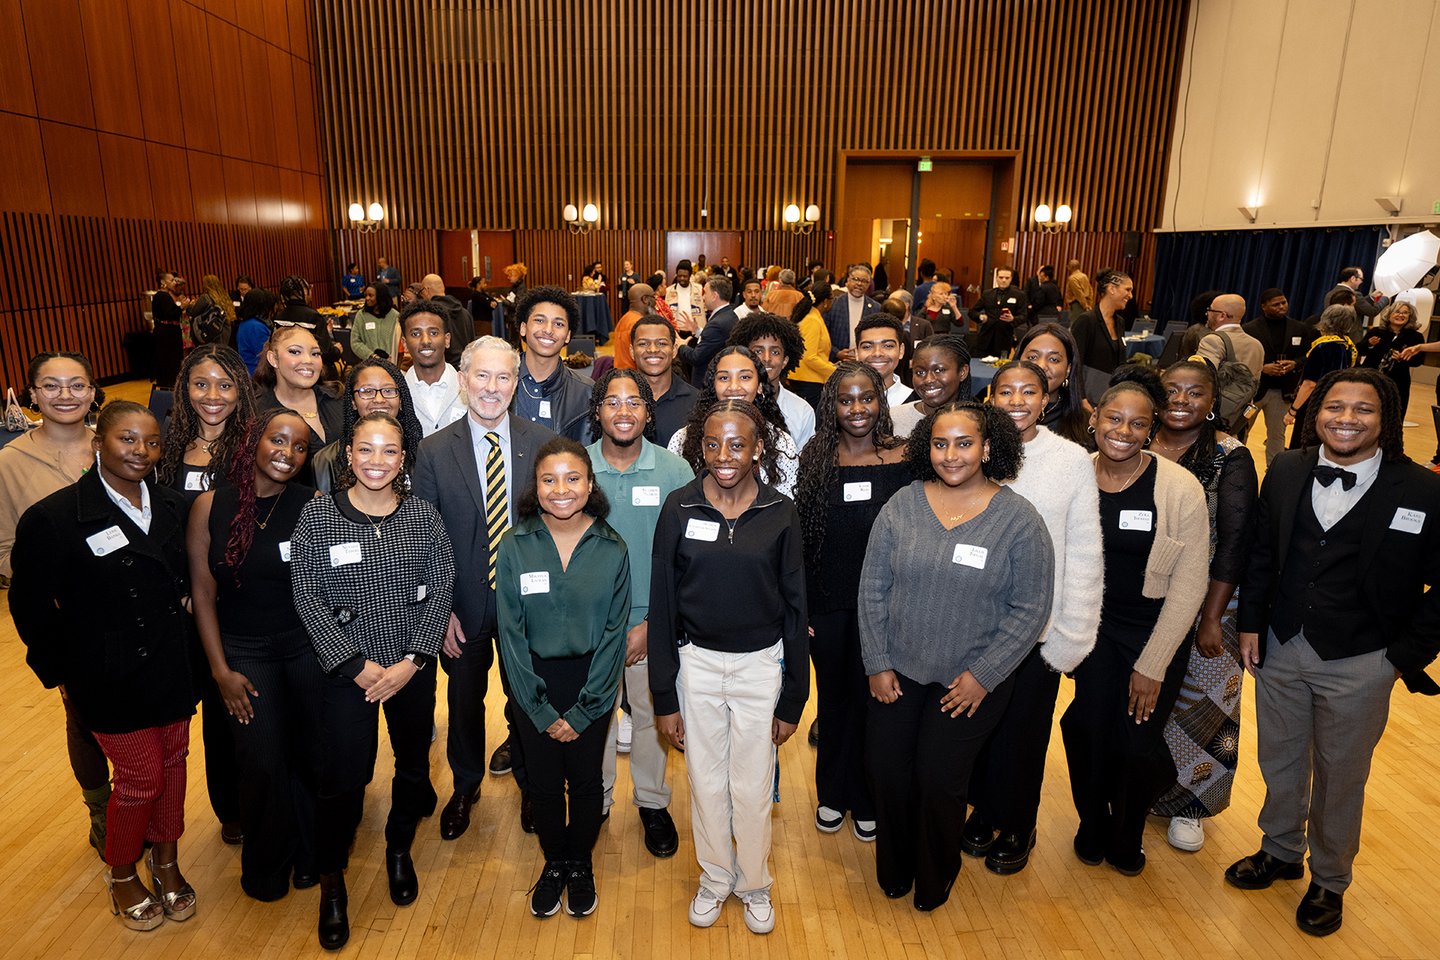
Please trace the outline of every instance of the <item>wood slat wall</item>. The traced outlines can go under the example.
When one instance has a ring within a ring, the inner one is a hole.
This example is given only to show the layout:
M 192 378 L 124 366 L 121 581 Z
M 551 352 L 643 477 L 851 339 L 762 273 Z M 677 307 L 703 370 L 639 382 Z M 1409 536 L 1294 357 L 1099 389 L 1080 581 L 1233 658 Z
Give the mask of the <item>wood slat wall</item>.
M 383 229 L 373 232 L 366 232 L 350 229 L 334 230 L 336 249 L 336 267 L 341 270 L 352 261 L 358 263 L 364 276 L 374 276 L 376 259 L 382 255 L 400 272 L 402 284 L 409 284 L 432 272 L 438 272 L 439 266 L 437 235 L 434 230 L 402 229 Z
M 838 150 L 1016 150 L 1020 225 L 1038 202 L 1072 204 L 1076 231 L 1147 230 L 1157 223 L 1176 81 L 1184 42 L 1187 0 L 823 0 L 802 7 L 789 0 L 735 5 L 712 0 L 622 0 L 579 7 L 551 0 L 315 0 L 316 60 L 334 226 L 350 202 L 380 200 L 396 227 L 544 230 L 560 228 L 563 205 L 597 203 L 602 230 L 780 230 L 784 203 L 820 204 L 822 230 L 834 225 Z M 822 26 L 823 43 L 800 43 L 803 31 Z M 404 133 L 399 145 L 378 133 L 382 124 Z

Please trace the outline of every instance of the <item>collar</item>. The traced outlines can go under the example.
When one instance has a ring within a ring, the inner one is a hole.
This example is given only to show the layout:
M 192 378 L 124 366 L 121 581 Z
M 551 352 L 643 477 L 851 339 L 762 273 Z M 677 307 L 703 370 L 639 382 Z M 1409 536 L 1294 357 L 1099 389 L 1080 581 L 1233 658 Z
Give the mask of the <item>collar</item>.
M 97 465 L 92 471 L 98 479 L 104 491 L 111 501 L 123 511 L 133 512 L 137 509 L 131 502 L 110 485 L 99 468 L 97 455 Z M 141 496 L 139 511 L 143 517 L 153 517 L 152 503 L 148 484 L 142 480 L 140 484 Z
M 692 481 L 684 487 L 680 503 L 681 507 L 702 507 L 719 512 L 708 500 L 704 492 L 703 481 L 709 470 L 702 469 L 701 473 Z M 783 495 L 762 480 L 757 480 L 757 496 L 745 512 L 770 506 L 784 499 Z
M 852 303 L 863 303 L 867 298 L 867 296 L 863 294 L 858 298 L 849 294 L 847 289 L 846 297 Z
M 548 397 L 555 393 L 559 388 L 568 370 L 563 359 L 560 359 L 555 373 L 543 381 L 536 380 L 530 373 L 524 357 L 522 355 L 520 372 L 522 379 L 538 386 L 542 395 Z
M 406 370 L 404 375 L 409 384 L 424 390 L 434 390 L 444 387 L 455 387 L 458 391 L 458 372 L 448 362 L 442 364 L 442 374 L 435 384 L 429 384 L 420 379 L 415 372 L 416 368 L 412 366 Z
M 1238 322 L 1231 322 L 1214 329 L 1212 332 L 1217 332 L 1232 330 L 1242 330 L 1242 325 Z
M 524 517 L 510 529 L 515 538 L 544 534 L 550 538 L 550 533 L 543 520 L 541 514 L 538 510 L 535 514 Z M 582 535 L 576 546 L 592 535 L 620 543 L 620 537 L 606 522 L 592 516 L 592 522 Z
M 643 436 L 640 439 L 641 446 L 640 453 L 636 461 L 628 470 L 622 471 L 615 469 L 605 458 L 602 451 L 602 440 L 597 440 L 587 448 L 595 472 L 613 475 L 626 475 L 654 469 L 656 464 L 656 446 Z
M 471 443 L 472 447 L 478 447 L 485 441 L 487 433 L 492 431 L 492 428 L 487 427 L 477 421 L 467 409 L 465 420 L 469 427 Z M 508 449 L 511 443 L 510 417 L 508 413 L 493 430 L 500 436 L 502 449 Z
M 1377 475 L 1383 460 L 1383 449 L 1377 449 L 1374 455 L 1366 460 L 1348 466 L 1337 464 L 1327 456 L 1323 445 L 1319 448 L 1318 464 L 1339 468 L 1356 473 L 1357 485 L 1367 483 Z

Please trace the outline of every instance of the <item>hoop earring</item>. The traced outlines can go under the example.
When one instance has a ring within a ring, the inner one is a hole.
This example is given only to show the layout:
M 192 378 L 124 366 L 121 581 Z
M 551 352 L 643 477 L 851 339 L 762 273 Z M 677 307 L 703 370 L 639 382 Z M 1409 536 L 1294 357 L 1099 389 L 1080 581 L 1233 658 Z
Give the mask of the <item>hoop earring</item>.
M 1061 387 L 1068 387 L 1069 382 L 1069 378 L 1067 374 L 1067 376 L 1062 382 Z
M 90 407 L 91 412 L 98 412 L 101 408 L 100 404 L 98 400 L 92 400 Z M 38 410 L 38 405 L 34 408 Z
M 1087 432 L 1092 435 L 1095 433 L 1095 427 L 1092 425 L 1087 425 Z
M 1216 415 L 1213 406 L 1211 410 L 1207 415 L 1206 420 L 1209 421 L 1213 421 L 1216 419 Z
M 1148 449 L 1154 436 L 1148 436 L 1143 443 L 1143 447 Z

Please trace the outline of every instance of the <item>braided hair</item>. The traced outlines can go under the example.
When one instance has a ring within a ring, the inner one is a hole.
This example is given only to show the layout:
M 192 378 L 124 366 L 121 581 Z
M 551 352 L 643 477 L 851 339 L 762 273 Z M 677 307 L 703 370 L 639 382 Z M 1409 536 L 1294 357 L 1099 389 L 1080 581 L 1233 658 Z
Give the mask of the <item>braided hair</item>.
M 1369 385 L 1376 390 L 1380 403 L 1381 428 L 1379 444 L 1384 462 L 1406 462 L 1409 458 L 1404 454 L 1403 420 L 1404 406 L 1398 389 L 1390 378 L 1374 368 L 1354 367 L 1331 372 L 1322 377 L 1307 403 L 1302 442 L 1306 449 L 1321 445 L 1316 427 L 1316 418 L 1329 391 L 1339 383 L 1359 383 Z
M 957 363 L 957 370 L 961 378 L 955 396 L 948 402 L 958 402 L 970 399 L 972 387 L 969 370 L 970 354 L 967 341 L 962 334 L 952 333 L 931 335 L 915 345 L 914 354 L 923 349 L 938 349 L 950 353 Z
M 729 399 L 716 401 L 706 405 L 697 433 L 703 435 L 704 423 L 713 416 L 731 413 L 741 414 L 753 422 L 757 432 L 757 438 L 762 444 L 762 454 L 757 467 L 758 479 L 779 476 L 778 452 L 772 440 L 775 432 L 773 425 L 769 424 L 758 406 L 748 401 Z M 705 468 L 702 454 L 699 466 L 695 468 L 698 476 Z M 774 481 L 767 480 L 772 486 Z
M 654 416 L 655 401 L 648 381 L 638 370 L 626 368 L 613 368 L 593 384 L 590 400 L 588 421 L 590 425 L 590 435 L 598 439 L 603 435 L 600 419 L 600 411 L 608 392 L 610 384 L 617 379 L 627 379 L 635 384 L 640 397 L 645 406 L 646 422 L 642 432 L 644 438 L 654 443 L 656 439 Z
M 257 499 L 255 473 L 259 444 L 273 421 L 280 416 L 294 416 L 302 427 L 307 443 L 309 436 L 309 427 L 301 416 L 289 408 L 277 407 L 262 412 L 251 421 L 229 466 L 227 476 L 238 495 L 237 510 L 230 522 L 224 556 L 224 563 L 229 569 L 236 587 L 240 586 L 239 571 L 253 545 L 255 534 L 256 503 Z M 308 452 L 294 465 L 297 473 L 308 459 Z
M 1211 392 L 1211 408 L 1201 422 L 1200 431 L 1195 441 L 1176 462 L 1191 472 L 1207 490 L 1217 471 L 1218 433 L 1218 415 L 1216 411 L 1219 399 L 1218 382 L 1215 371 L 1208 360 L 1201 357 L 1191 357 L 1172 364 L 1161 377 L 1162 385 L 1174 371 L 1194 370 L 1208 386 Z
M 840 425 L 836 410 L 837 398 L 840 382 L 853 377 L 864 377 L 878 398 L 879 414 L 872 427 L 871 439 L 876 450 L 892 449 L 905 443 L 893 435 L 893 424 L 882 380 L 878 372 L 863 362 L 846 360 L 838 363 L 835 371 L 822 387 L 818 402 L 815 432 L 801 452 L 795 491 L 795 501 L 800 516 L 806 559 L 812 565 L 818 563 L 824 545 L 829 495 L 839 476 Z
M 778 454 L 777 433 L 789 431 L 776 399 L 775 387 L 770 384 L 763 367 L 747 347 L 735 345 L 722 348 L 707 367 L 702 389 L 687 419 L 682 456 L 698 474 L 704 466 L 701 444 L 704 424 L 710 407 L 719 401 L 714 382 L 719 362 L 725 357 L 738 354 L 748 359 L 755 367 L 758 386 L 754 404 L 770 428 L 762 438 L 765 442 L 766 453 L 764 461 L 769 461 Z M 779 465 L 768 465 L 765 473 L 766 483 L 774 484 L 780 481 Z
M 379 368 L 389 376 L 399 391 L 400 409 L 394 419 L 402 432 L 405 461 L 401 476 L 408 476 L 414 468 L 419 445 L 424 436 L 406 380 L 400 370 L 390 361 L 371 356 L 350 368 L 345 386 L 342 423 L 343 427 L 336 456 L 343 466 L 340 472 L 341 477 L 351 476 L 350 482 L 337 484 L 337 489 L 343 489 L 355 483 L 348 454 L 356 424 L 363 419 L 355 407 L 354 392 L 360 373 L 367 368 Z
M 200 436 L 201 420 L 190 401 L 188 383 L 196 367 L 203 363 L 212 362 L 218 365 L 234 385 L 236 396 L 235 409 L 225 423 L 220 436 L 209 448 L 210 460 L 204 469 L 205 487 L 210 488 L 219 477 L 224 476 L 225 466 L 233 460 L 243 440 L 247 426 L 257 414 L 253 392 L 249 387 L 250 374 L 237 351 L 224 344 L 206 344 L 192 350 L 181 364 L 174 387 L 174 401 L 165 439 L 164 455 L 156 472 L 161 485 L 171 485 L 181 471 L 187 447 Z

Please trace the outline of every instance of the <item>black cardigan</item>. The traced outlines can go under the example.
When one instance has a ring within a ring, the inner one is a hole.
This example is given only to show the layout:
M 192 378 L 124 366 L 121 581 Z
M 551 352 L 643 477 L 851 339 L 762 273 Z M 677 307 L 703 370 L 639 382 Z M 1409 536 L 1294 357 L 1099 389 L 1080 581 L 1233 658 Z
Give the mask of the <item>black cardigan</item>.
M 178 492 L 147 482 L 153 511 L 149 534 L 143 533 L 108 496 L 93 468 L 74 484 L 48 496 L 27 510 L 17 525 L 9 601 L 17 631 L 27 647 L 27 663 L 47 689 L 62 685 L 85 725 L 96 732 L 118 734 L 167 724 L 193 715 L 196 700 L 190 663 L 193 624 L 182 602 L 189 592 L 184 533 L 189 505 Z M 86 539 L 116 527 L 129 543 L 98 557 Z

